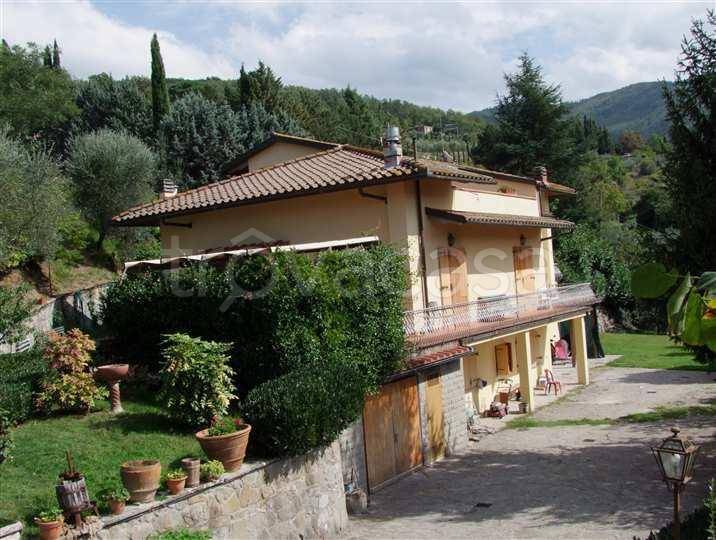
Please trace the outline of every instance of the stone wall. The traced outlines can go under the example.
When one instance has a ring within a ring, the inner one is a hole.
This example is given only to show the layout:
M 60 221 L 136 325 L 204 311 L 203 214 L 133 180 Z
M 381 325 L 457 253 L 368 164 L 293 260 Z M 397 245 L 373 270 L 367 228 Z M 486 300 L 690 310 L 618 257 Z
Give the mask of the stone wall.
M 0 540 L 20 540 L 23 528 L 22 522 L 16 522 L 0 527 Z
M 466 420 L 464 391 L 465 385 L 462 364 L 462 357 L 454 361 L 441 366 L 441 374 L 443 397 L 444 430 L 446 445 L 446 455 L 452 455 L 467 450 L 468 438 L 466 427 Z
M 123 515 L 103 518 L 103 528 L 96 537 L 103 539 L 121 539 L 142 540 L 154 533 L 180 528 L 211 530 L 214 538 L 319 538 L 337 535 L 348 526 L 341 466 L 340 448 L 337 442 L 329 447 L 296 457 L 267 463 L 246 463 L 238 473 L 227 474 L 217 481 L 190 489 L 179 495 L 144 505 L 129 506 Z
M 340 446 L 343 477 L 344 484 L 348 484 L 354 481 L 356 486 L 368 492 L 365 446 L 363 424 L 362 416 L 341 433 L 338 441 Z

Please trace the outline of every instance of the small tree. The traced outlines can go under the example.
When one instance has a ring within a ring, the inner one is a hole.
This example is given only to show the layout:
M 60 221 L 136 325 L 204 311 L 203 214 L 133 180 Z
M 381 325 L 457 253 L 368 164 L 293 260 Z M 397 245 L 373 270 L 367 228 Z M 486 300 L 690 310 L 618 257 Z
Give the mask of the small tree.
M 52 63 L 52 67 L 56 69 L 61 69 L 61 51 L 55 38 L 53 45 Z
M 26 298 L 27 288 L 23 286 L 21 287 L 6 287 L 4 286 L 0 288 L 0 342 L 13 343 L 24 337 L 28 330 L 26 323 L 31 314 L 32 304 Z
M 152 197 L 152 189 L 157 176 L 158 160 L 152 151 L 143 143 L 133 136 L 108 130 L 102 130 L 76 138 L 71 145 L 68 169 L 75 186 L 78 204 L 87 218 L 99 231 L 98 244 L 99 249 L 107 234 L 111 219 L 114 215 L 131 206 L 146 201 Z
M 151 49 L 151 70 L 152 92 L 153 118 L 155 131 L 159 130 L 160 124 L 162 119 L 169 111 L 171 106 L 169 96 L 164 66 L 159 44 L 156 33 L 152 37 L 150 49 Z

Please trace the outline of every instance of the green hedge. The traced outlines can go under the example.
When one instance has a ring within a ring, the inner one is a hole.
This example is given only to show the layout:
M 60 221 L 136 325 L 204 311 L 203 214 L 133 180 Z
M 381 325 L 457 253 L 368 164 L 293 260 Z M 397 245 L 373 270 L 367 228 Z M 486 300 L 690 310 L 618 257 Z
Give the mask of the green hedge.
M 26 352 L 0 355 L 0 409 L 6 409 L 10 420 L 15 423 L 23 421 L 32 415 L 35 410 L 34 395 L 38 389 L 40 381 L 48 369 L 38 346 Z
M 222 270 L 200 263 L 170 273 L 152 272 L 126 276 L 108 289 L 99 307 L 106 333 L 116 338 L 116 349 L 129 363 L 140 364 L 157 373 L 161 366 L 159 346 L 162 335 L 181 332 L 207 340 L 234 343 L 231 355 L 238 397 L 243 398 L 257 428 L 252 438 L 271 437 L 262 431 L 274 430 L 273 439 L 261 441 L 274 453 L 294 453 L 306 450 L 305 439 L 314 445 L 330 442 L 337 433 L 356 418 L 364 395 L 398 367 L 404 355 L 403 298 L 407 283 L 405 255 L 389 246 L 328 252 L 313 257 L 288 252 L 242 258 Z M 290 417 L 307 436 L 299 441 L 286 425 Z M 337 396 L 330 407 L 323 392 L 336 385 L 331 391 Z M 310 387 L 311 393 L 301 395 L 295 386 Z M 293 408 L 300 402 L 305 410 L 300 417 Z M 352 374 L 338 384 L 338 374 Z M 335 414 L 335 421 L 321 418 Z M 277 401 L 275 407 L 266 396 Z

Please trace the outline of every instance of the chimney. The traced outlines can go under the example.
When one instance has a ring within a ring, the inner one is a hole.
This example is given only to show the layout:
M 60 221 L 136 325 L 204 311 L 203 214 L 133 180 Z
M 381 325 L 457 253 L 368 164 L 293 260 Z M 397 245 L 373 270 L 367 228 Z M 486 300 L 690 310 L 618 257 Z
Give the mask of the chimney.
M 549 184 L 547 168 L 544 166 L 536 166 L 535 169 L 536 176 L 538 180 L 539 181 L 546 185 Z
M 402 149 L 399 130 L 398 127 L 393 126 L 386 129 L 385 137 L 383 142 L 384 166 L 386 169 L 400 166 L 402 157 Z
M 177 195 L 178 191 L 177 187 L 175 183 L 172 179 L 164 179 L 163 181 L 162 190 L 160 194 L 161 200 L 169 199 Z

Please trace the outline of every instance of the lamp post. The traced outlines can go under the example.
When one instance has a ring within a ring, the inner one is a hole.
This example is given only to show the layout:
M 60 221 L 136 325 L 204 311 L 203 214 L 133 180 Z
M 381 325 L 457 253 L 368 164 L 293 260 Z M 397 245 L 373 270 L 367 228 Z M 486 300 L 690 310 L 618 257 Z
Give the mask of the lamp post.
M 666 439 L 657 447 L 652 447 L 651 449 L 667 487 L 673 492 L 674 504 L 673 530 L 672 535 L 675 540 L 680 540 L 680 495 L 687 483 L 691 480 L 696 456 L 700 447 L 679 434 L 680 430 L 673 426 L 671 436 Z

